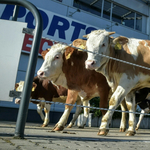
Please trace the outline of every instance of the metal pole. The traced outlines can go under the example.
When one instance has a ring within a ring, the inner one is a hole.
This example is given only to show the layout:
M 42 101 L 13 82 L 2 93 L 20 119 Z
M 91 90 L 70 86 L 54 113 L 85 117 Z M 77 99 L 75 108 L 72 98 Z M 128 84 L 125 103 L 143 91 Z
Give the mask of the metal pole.
M 13 14 L 12 21 L 17 21 L 18 13 L 19 13 L 19 9 L 20 7 L 16 5 L 15 5 Z
M 23 1 L 17 0 L 0 0 L 0 3 L 5 4 L 19 5 L 25 7 L 31 11 L 35 19 L 36 24 L 34 37 L 33 39 L 30 56 L 29 59 L 28 66 L 26 74 L 25 83 L 24 88 L 22 94 L 22 99 L 20 105 L 17 119 L 16 126 L 15 135 L 14 133 L 15 138 L 24 138 L 24 130 L 27 116 L 29 103 L 30 96 L 32 85 L 34 75 L 35 71 L 35 69 L 37 61 L 38 54 L 40 43 L 41 38 L 42 34 L 43 26 L 42 18 L 38 10 L 34 5 L 27 1 L 21 0 Z

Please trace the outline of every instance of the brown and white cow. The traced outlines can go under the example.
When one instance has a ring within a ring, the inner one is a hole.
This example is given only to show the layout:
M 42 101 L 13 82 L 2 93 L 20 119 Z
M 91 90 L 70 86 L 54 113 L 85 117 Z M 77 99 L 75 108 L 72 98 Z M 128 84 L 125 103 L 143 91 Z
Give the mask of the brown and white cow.
M 77 95 L 79 95 L 82 101 L 86 102 L 94 97 L 99 96 L 100 96 L 100 107 L 107 108 L 108 106 L 108 97 L 110 90 L 110 88 L 107 83 L 106 79 L 103 75 L 98 73 L 95 71 L 93 71 L 85 69 L 85 61 L 87 58 L 87 53 L 85 52 L 80 51 L 77 49 L 67 46 L 63 44 L 57 44 L 52 46 L 50 51 L 46 54 L 44 63 L 42 65 L 37 74 L 39 78 L 46 78 L 52 81 L 54 84 L 63 86 L 64 87 L 69 89 L 67 98 L 66 103 L 70 104 L 74 104 L 76 100 Z M 56 125 L 55 131 L 56 130 L 62 130 L 64 127 L 68 118 L 70 112 L 72 108 L 71 106 L 66 106 L 65 109 L 64 113 L 59 121 Z M 82 48 L 85 47 L 86 41 L 84 40 L 78 39 L 73 42 L 73 45 L 77 47 L 81 46 Z M 103 115 L 107 112 L 103 110 L 102 113 Z
M 104 57 L 99 56 L 97 53 L 109 56 L 116 58 L 136 64 L 141 65 L 146 67 L 150 67 L 150 41 L 131 38 L 121 36 L 116 38 L 112 41 L 109 36 L 116 32 L 108 32 L 104 30 L 96 30 L 87 35 L 86 34 L 87 40 L 86 46 L 88 51 L 94 52 L 95 54 L 88 52 L 88 57 L 85 63 L 87 69 L 94 70 L 98 72 L 103 74 L 106 78 L 108 83 L 112 90 L 113 94 L 109 102 L 109 109 L 116 109 L 117 107 L 122 101 L 125 98 L 129 112 L 135 112 L 135 91 L 141 89 L 145 87 L 150 87 L 150 71 L 142 68 L 133 66 Z M 109 124 L 113 115 L 113 111 L 108 111 L 102 119 L 102 122 L 100 128 L 99 135 L 107 135 L 109 128 Z M 129 136 L 135 134 L 135 130 L 136 122 L 134 113 L 129 113 L 129 126 L 128 131 L 126 135 Z
M 149 113 L 150 111 L 150 88 L 144 88 L 138 91 L 136 91 L 135 98 L 136 103 L 141 109 L 141 114 L 140 114 L 138 122 L 136 126 L 136 130 L 138 130 L 141 122 L 145 114 L 145 113 Z
M 66 102 L 67 92 L 68 90 L 65 88 L 60 86 L 56 86 L 51 83 L 48 79 L 43 80 L 38 78 L 39 77 L 34 77 L 33 82 L 31 95 L 31 99 L 36 99 L 49 101 L 65 103 Z M 41 118 L 44 122 L 42 126 L 42 127 L 46 127 L 48 125 L 49 121 L 49 116 L 50 108 L 51 104 L 46 104 L 46 103 L 41 101 L 41 102 L 32 101 L 32 103 L 37 104 L 37 111 Z M 77 107 L 76 110 L 75 114 L 72 119 L 68 126 L 69 127 L 71 128 L 79 115 L 82 109 L 80 108 L 82 107 Z M 24 81 L 20 81 L 19 83 L 16 83 L 15 87 L 16 91 L 18 91 L 22 92 L 23 90 L 24 85 Z M 81 100 L 78 96 L 77 101 L 77 105 L 81 105 Z M 15 101 L 16 104 L 18 104 L 20 103 L 20 99 L 18 98 L 16 98 Z M 44 109 L 45 115 L 43 114 L 42 109 Z
M 136 126 L 136 130 L 138 130 L 140 126 L 141 122 L 144 117 L 145 113 L 147 113 L 147 115 L 150 111 L 150 100 L 146 99 L 147 100 L 143 100 L 139 106 L 142 105 L 145 107 L 141 110 L 141 114 L 140 114 L 138 122 Z M 140 108 L 141 108 L 141 107 L 140 106 Z

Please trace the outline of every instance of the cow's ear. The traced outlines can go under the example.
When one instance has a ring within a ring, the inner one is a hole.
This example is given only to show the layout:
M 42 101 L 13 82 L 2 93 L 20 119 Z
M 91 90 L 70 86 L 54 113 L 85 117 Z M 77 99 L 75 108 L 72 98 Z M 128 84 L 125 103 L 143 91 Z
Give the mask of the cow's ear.
M 110 36 L 109 39 L 109 43 L 111 43 L 112 45 L 114 38 L 115 37 Z
M 116 38 L 113 40 L 113 43 L 117 43 L 118 42 L 123 45 L 127 43 L 128 43 L 128 38 L 123 36 L 120 36 Z
M 20 86 L 19 85 L 17 82 L 15 85 L 15 89 L 16 89 Z
M 73 46 L 83 49 L 86 49 L 86 40 L 78 39 L 77 39 L 73 41 Z M 77 50 L 82 51 L 80 49 Z
M 41 55 L 45 61 L 45 56 L 50 50 L 50 48 L 49 48 L 44 51 L 42 51 Z
M 83 45 L 83 44 L 78 47 L 81 48 L 80 50 L 79 48 L 78 51 L 83 51 L 81 49 L 85 49 L 86 49 L 86 45 Z
M 128 44 L 128 38 L 123 36 L 120 36 L 118 37 L 113 40 L 113 44 L 115 45 L 115 49 L 120 50 L 122 49 L 122 45 L 126 44 L 127 42 Z
M 34 82 L 33 81 L 32 88 L 32 92 L 34 92 L 37 86 L 38 85 Z
M 74 50 L 74 48 L 68 46 L 66 49 L 65 54 L 65 56 L 66 60 L 70 58 Z

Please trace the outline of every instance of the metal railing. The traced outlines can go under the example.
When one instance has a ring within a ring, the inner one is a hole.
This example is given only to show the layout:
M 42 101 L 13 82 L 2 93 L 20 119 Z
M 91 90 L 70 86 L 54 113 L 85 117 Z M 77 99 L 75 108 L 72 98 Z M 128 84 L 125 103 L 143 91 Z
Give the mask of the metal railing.
M 39 48 L 40 46 L 40 42 L 42 35 L 43 27 L 43 23 L 42 18 L 37 8 L 31 3 L 25 0 L 0 0 L 0 4 L 9 4 L 13 5 L 22 6 L 30 10 L 33 15 L 35 19 L 36 24 L 35 29 L 34 36 L 32 44 L 31 51 L 28 64 L 25 80 L 25 83 L 24 88 L 22 94 L 22 100 L 20 104 L 18 115 L 17 119 L 15 132 L 14 137 L 17 138 L 24 138 L 24 130 L 27 116 L 29 103 L 30 95 L 32 87 L 33 78 L 34 78 L 35 69 L 37 61 Z M 15 17 L 16 19 L 16 16 Z

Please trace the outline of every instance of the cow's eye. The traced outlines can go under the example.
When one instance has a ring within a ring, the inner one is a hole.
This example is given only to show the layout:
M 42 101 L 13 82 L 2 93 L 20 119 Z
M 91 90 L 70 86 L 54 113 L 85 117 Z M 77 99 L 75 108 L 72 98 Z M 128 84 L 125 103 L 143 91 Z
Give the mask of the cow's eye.
M 102 46 L 103 47 L 106 45 L 103 43 Z
M 57 55 L 56 54 L 55 59 L 59 59 L 59 55 Z

